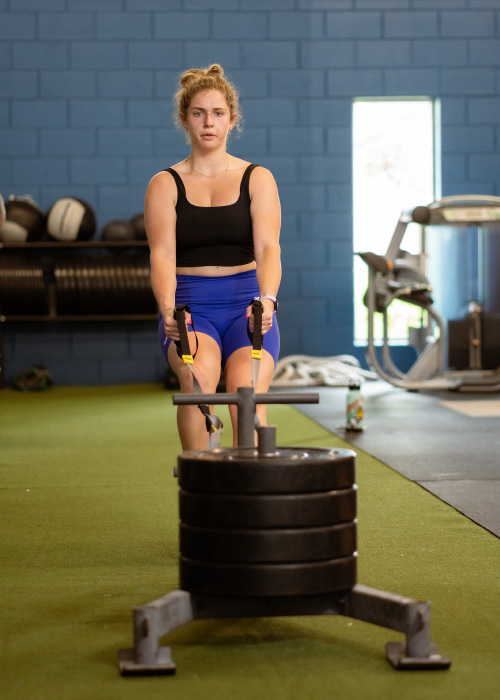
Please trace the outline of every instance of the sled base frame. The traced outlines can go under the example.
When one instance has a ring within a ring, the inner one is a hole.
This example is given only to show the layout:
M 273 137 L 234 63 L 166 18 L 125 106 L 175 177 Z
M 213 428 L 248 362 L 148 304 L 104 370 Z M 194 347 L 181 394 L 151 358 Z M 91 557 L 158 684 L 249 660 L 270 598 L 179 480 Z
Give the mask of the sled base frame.
M 406 638 L 404 642 L 389 642 L 386 646 L 386 657 L 393 667 L 399 670 L 434 670 L 450 668 L 451 661 L 440 656 L 430 638 L 430 604 L 372 588 L 358 584 L 346 591 L 315 595 L 267 597 L 242 597 L 192 593 L 181 590 L 176 590 L 152 602 L 134 609 L 134 648 L 119 650 L 119 668 L 122 676 L 174 674 L 176 670 L 169 647 L 160 645 L 161 638 L 176 629 L 198 619 L 266 617 L 318 615 L 342 615 L 402 632 Z

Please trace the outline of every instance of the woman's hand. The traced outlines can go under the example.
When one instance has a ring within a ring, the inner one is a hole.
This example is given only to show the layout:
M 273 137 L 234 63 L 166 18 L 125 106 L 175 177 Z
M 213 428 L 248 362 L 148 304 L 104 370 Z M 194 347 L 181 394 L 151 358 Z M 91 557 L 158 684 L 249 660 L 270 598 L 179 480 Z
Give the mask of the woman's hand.
M 165 310 L 163 314 L 164 327 L 166 336 L 174 341 L 179 341 L 180 339 L 177 321 L 174 317 L 174 307 Z M 186 324 L 186 328 L 192 324 L 191 314 L 187 313 L 185 315 Z
M 262 320 L 262 335 L 266 334 L 270 330 L 272 326 L 274 314 L 274 304 L 272 300 L 268 299 L 263 299 L 261 302 L 263 307 Z M 252 311 L 252 304 L 247 308 L 246 315 L 249 320 L 250 331 L 253 332 L 253 328 L 254 318 Z

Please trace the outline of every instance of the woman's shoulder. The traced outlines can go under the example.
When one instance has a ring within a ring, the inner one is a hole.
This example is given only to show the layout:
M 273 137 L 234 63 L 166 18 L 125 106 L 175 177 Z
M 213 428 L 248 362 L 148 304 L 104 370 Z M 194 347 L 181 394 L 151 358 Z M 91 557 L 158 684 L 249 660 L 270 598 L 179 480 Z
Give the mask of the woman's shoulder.
M 230 154 L 229 158 L 230 158 L 229 162 L 230 170 L 239 170 L 237 169 L 243 170 L 249 167 L 252 163 L 246 160 L 237 157 Z
M 148 187 L 167 187 L 171 186 L 175 184 L 174 177 L 171 171 L 174 170 L 178 173 L 179 172 L 178 168 L 179 164 L 176 164 L 158 172 L 150 179 Z
M 270 170 L 258 164 L 231 156 L 231 170 L 238 170 L 245 171 L 252 167 L 251 174 L 251 182 L 256 182 L 264 184 L 275 180 Z
M 265 167 L 258 164 L 252 164 L 255 166 L 252 171 L 250 183 L 255 187 L 266 187 L 271 183 L 275 183 L 274 177 L 271 171 Z
M 249 185 L 249 192 L 252 202 L 261 202 L 268 199 L 277 197 L 277 183 L 271 171 L 263 166 L 258 166 L 253 169 L 251 175 Z
M 252 162 L 232 156 L 231 157 L 231 161 L 230 170 L 246 170 L 252 165 L 252 177 L 254 172 L 259 178 L 263 172 L 265 178 L 265 173 L 271 175 L 270 171 L 266 168 L 262 166 L 257 163 Z
M 146 196 L 149 199 L 159 197 L 163 201 L 171 200 L 175 203 L 177 196 L 177 186 L 173 174 L 166 169 L 155 174 L 150 180 L 147 187 Z

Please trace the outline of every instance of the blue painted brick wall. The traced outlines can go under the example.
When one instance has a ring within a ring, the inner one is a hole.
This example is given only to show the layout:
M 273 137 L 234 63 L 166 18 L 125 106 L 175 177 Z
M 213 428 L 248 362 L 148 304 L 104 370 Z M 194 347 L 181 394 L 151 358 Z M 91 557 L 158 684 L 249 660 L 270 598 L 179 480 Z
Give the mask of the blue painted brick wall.
M 500 4 L 495 0 L 174 0 L 0 0 L 0 191 L 5 195 L 30 193 L 45 210 L 60 196 L 83 196 L 96 210 L 99 230 L 112 218 L 127 218 L 141 210 L 146 184 L 153 173 L 186 155 L 184 139 L 171 123 L 172 101 L 177 75 L 186 67 L 220 61 L 240 89 L 246 126 L 242 137 L 231 144 L 233 153 L 271 168 L 278 182 L 283 206 L 283 280 L 281 294 L 282 356 L 299 353 L 323 354 L 358 353 L 353 346 L 352 291 L 352 212 L 351 121 L 352 99 L 359 96 L 429 96 L 441 99 L 442 137 L 442 194 L 479 193 L 500 195 Z M 101 383 L 125 381 L 158 381 L 165 369 L 155 341 L 155 324 L 128 324 L 61 327 L 41 324 L 31 327 L 10 324 L 5 328 L 4 351 L 9 375 L 34 361 L 51 367 L 59 383 Z M 310 310 L 307 329 L 299 322 L 296 309 L 303 302 Z

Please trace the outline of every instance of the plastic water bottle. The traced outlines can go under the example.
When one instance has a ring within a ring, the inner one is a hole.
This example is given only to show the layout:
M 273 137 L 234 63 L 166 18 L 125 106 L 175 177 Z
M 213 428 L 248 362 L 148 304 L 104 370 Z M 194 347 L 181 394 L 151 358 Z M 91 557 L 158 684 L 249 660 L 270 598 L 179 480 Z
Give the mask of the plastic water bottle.
M 364 413 L 363 398 L 361 394 L 360 381 L 351 381 L 349 384 L 347 398 L 346 425 L 346 430 L 357 431 L 362 431 L 364 428 L 363 421 Z

